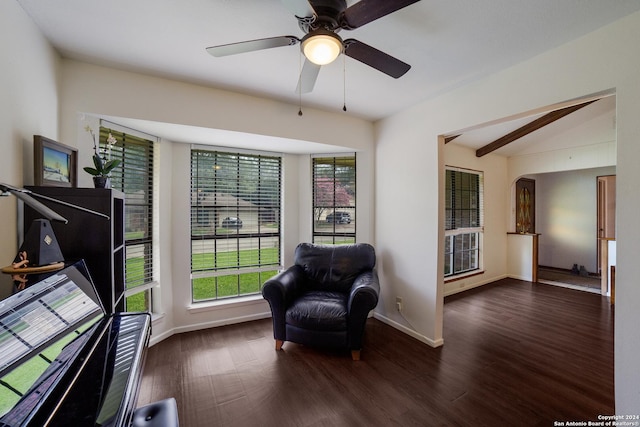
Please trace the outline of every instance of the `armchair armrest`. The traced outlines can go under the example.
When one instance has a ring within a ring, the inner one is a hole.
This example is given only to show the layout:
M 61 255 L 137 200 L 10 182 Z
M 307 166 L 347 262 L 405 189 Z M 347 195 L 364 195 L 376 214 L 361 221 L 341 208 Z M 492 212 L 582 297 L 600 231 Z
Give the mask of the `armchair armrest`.
M 283 271 L 265 282 L 262 288 L 263 299 L 267 300 L 271 308 L 274 332 L 274 338 L 277 340 L 284 340 L 286 336 L 285 327 L 285 315 L 287 307 L 298 292 L 303 281 L 305 280 L 303 271 L 301 267 L 294 265 Z
M 304 273 L 300 266 L 294 265 L 276 275 L 264 283 L 262 289 L 262 296 L 269 301 L 273 301 L 278 303 L 287 305 L 295 296 L 298 292 L 300 285 L 304 280 Z
M 350 314 L 354 311 L 359 311 L 361 306 L 366 310 L 366 314 L 377 305 L 380 289 L 379 279 L 376 270 L 372 270 L 360 274 L 355 280 L 350 292 L 348 306 L 348 310 Z
M 360 274 L 355 280 L 350 292 L 348 303 L 348 312 L 349 346 L 351 350 L 360 350 L 362 346 L 362 338 L 367 317 L 370 311 L 377 305 L 379 296 L 380 288 L 379 279 L 376 270 L 372 270 Z

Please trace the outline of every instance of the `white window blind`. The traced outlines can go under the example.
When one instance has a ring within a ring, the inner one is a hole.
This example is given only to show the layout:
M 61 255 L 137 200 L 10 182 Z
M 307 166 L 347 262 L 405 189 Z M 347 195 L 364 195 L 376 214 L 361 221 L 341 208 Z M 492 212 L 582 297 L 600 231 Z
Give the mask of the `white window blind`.
M 261 284 L 276 273 L 280 267 L 281 160 L 281 156 L 192 149 L 191 164 L 191 235 L 192 245 L 191 264 L 193 301 L 199 301 L 259 293 Z
M 445 276 L 450 276 L 480 269 L 480 259 L 483 228 L 483 172 L 447 167 L 445 173 L 445 264 L 444 268 Z
M 328 244 L 355 243 L 356 231 L 356 155 L 336 156 L 316 157 L 312 158 L 313 204 L 313 243 Z
M 130 134 L 117 129 L 108 127 L 103 124 L 100 128 L 100 146 L 107 157 L 121 160 L 120 164 L 111 173 L 111 187 L 125 193 L 125 236 L 126 262 L 125 266 L 126 280 L 126 286 L 128 290 L 146 285 L 153 281 L 153 202 L 154 195 L 153 184 L 154 141 Z M 145 310 L 151 311 L 149 294 L 144 297 L 144 307 L 136 307 Z M 115 145 L 110 146 L 106 143 L 110 133 L 116 140 Z M 133 307 L 127 307 L 128 311 Z

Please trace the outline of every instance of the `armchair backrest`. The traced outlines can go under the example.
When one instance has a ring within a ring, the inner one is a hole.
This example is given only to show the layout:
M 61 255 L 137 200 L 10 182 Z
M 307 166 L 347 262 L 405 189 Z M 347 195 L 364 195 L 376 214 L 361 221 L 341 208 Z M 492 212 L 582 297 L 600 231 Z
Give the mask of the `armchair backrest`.
M 371 245 L 364 243 L 332 246 L 324 245 L 316 245 L 308 243 L 301 243 L 295 248 L 294 263 L 303 269 L 307 278 L 307 287 L 317 290 L 348 292 L 351 288 L 357 276 L 363 272 L 373 270 L 376 262 L 375 250 Z

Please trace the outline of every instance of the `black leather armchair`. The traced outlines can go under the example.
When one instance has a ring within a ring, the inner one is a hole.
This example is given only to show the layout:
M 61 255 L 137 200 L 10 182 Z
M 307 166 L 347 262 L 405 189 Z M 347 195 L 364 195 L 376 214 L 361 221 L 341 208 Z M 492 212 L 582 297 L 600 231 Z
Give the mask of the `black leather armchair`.
M 359 360 L 366 320 L 370 311 L 377 305 L 380 288 L 378 276 L 375 268 L 376 258 L 374 248 L 368 244 L 360 244 L 329 246 L 300 243 L 295 250 L 294 265 L 267 281 L 262 287 L 262 295 L 269 302 L 272 314 L 276 350 L 280 350 L 285 340 L 305 345 L 338 349 L 342 348 L 351 350 L 353 360 Z

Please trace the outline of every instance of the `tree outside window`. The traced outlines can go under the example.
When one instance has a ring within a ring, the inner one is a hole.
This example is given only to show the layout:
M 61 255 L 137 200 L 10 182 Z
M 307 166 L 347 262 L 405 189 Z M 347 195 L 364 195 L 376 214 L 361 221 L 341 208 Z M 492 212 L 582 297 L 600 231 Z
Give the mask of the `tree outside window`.
M 356 209 L 356 160 L 355 155 L 338 157 L 313 157 L 313 242 L 321 244 L 336 244 L 355 243 Z

